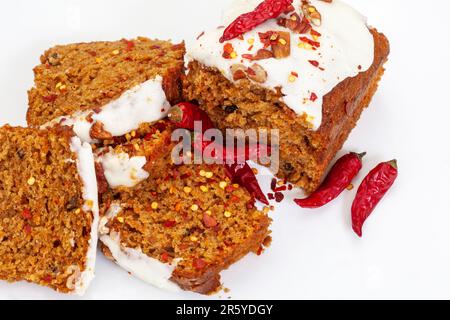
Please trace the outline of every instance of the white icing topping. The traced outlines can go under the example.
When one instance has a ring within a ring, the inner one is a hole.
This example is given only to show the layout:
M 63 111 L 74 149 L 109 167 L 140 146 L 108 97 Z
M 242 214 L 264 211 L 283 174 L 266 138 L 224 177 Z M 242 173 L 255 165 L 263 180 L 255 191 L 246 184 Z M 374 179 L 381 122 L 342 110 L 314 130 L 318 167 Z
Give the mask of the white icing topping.
M 110 151 L 98 157 L 98 161 L 102 164 L 105 176 L 111 188 L 126 187 L 132 187 L 149 177 L 149 173 L 143 169 L 146 163 L 146 156 L 135 156 L 130 158 L 128 154 L 124 152 L 117 153 L 114 149 L 110 149 Z
M 85 202 L 83 206 L 83 211 L 90 214 L 91 212 L 93 215 L 93 220 L 90 234 L 89 247 L 87 252 L 85 269 L 74 281 L 74 294 L 83 295 L 94 277 L 95 266 L 98 235 L 99 211 L 98 202 L 98 193 L 96 176 L 94 162 L 94 158 L 91 146 L 87 142 L 82 143 L 80 139 L 76 137 L 73 137 L 70 144 L 72 152 L 76 153 L 77 157 L 76 161 L 78 172 L 83 184 L 83 198 Z
M 316 7 L 322 17 L 322 24 L 318 27 L 313 25 L 313 29 L 323 35 L 317 40 L 321 46 L 314 51 L 299 47 L 301 37 L 305 36 L 313 40 L 310 34 L 296 34 L 285 28 L 278 25 L 275 18 L 266 22 L 244 35 L 244 40 L 236 39 L 222 43 L 218 42 L 224 31 L 223 28 L 211 30 L 203 35 L 196 41 L 187 43 L 187 61 L 196 60 L 209 67 L 215 67 L 221 71 L 228 80 L 234 81 L 229 67 L 234 64 L 243 64 L 248 68 L 255 62 L 262 66 L 268 73 L 267 81 L 260 85 L 269 89 L 282 88 L 283 102 L 299 115 L 306 114 L 314 129 L 318 129 L 322 121 L 322 111 L 323 97 L 342 81 L 349 77 L 353 77 L 369 69 L 374 59 L 374 40 L 366 24 L 366 18 L 349 6 L 339 0 L 335 0 L 331 3 L 315 0 L 311 0 L 311 4 Z M 264 33 L 270 31 L 282 31 L 291 33 L 291 53 L 289 57 L 282 59 L 268 59 L 256 61 L 241 58 L 241 54 L 254 54 L 264 46 L 259 40 L 258 33 Z M 262 0 L 247 0 L 245 1 L 236 1 L 232 9 L 226 12 L 222 25 L 227 26 L 239 15 L 253 10 Z M 232 43 L 238 57 L 234 59 L 226 59 L 222 57 L 224 43 Z M 301 0 L 294 0 L 293 4 L 298 14 Z M 312 65 L 309 61 L 317 61 L 324 70 Z M 299 77 L 295 79 L 288 79 L 292 72 L 297 73 Z M 254 39 L 253 48 L 249 51 L 249 39 Z M 312 93 L 318 96 L 316 100 L 310 98 Z
M 180 291 L 180 288 L 174 283 L 170 279 L 175 268 L 180 259 L 174 259 L 172 264 L 165 264 L 156 259 L 150 257 L 146 255 L 140 250 L 124 247 L 121 243 L 120 238 L 120 234 L 116 232 L 110 232 L 105 226 L 108 221 L 116 216 L 121 210 L 120 205 L 113 204 L 108 211 L 101 223 L 105 223 L 100 229 L 100 239 L 108 248 L 117 264 L 138 278 L 161 289 L 176 292 Z
M 80 112 L 76 112 L 70 116 L 66 116 L 60 117 L 44 125 L 43 128 L 49 127 L 59 123 L 66 126 L 73 126 L 74 131 L 81 140 L 87 142 L 93 142 L 89 134 L 92 126 L 96 121 L 101 122 L 105 130 L 115 136 L 121 136 L 138 128 L 140 124 L 147 122 L 152 122 L 160 120 L 166 117 L 170 106 L 162 86 L 162 78 L 158 75 L 155 79 L 149 80 L 125 92 L 117 99 L 110 102 L 101 108 L 101 111 L 92 115 L 93 122 L 88 122 L 87 117 L 93 112 L 89 110 Z

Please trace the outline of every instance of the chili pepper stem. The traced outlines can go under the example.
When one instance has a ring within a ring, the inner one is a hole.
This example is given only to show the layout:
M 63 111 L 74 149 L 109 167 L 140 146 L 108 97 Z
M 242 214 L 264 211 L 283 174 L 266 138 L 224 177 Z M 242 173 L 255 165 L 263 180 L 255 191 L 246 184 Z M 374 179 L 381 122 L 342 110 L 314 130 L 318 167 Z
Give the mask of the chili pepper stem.
M 182 121 L 183 116 L 183 112 L 179 106 L 174 106 L 169 109 L 168 116 L 169 119 L 175 122 L 179 122 Z
M 392 166 L 394 169 L 398 170 L 398 163 L 396 159 L 392 160 L 387 163 Z
M 361 153 L 357 154 L 359 153 L 355 153 L 361 161 L 367 154 L 367 152 L 365 152 Z

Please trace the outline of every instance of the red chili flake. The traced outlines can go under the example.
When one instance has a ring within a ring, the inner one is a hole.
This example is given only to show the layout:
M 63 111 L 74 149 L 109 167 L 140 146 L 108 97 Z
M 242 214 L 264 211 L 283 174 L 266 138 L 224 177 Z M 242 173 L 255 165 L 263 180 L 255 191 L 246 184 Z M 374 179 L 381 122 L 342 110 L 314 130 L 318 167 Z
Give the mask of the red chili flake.
M 318 99 L 318 96 L 313 92 L 312 91 L 310 98 L 311 101 L 314 102 Z
M 238 196 L 234 195 L 230 198 L 230 202 L 235 203 L 237 203 L 241 200 L 240 199 Z
M 293 189 L 293 185 L 289 184 L 288 187 L 288 189 L 289 191 Z
M 229 193 L 234 191 L 234 187 L 232 186 L 227 186 L 225 189 L 225 191 Z
M 268 196 L 269 201 L 270 200 L 274 200 L 275 198 L 273 193 L 269 193 L 267 194 Z
M 50 283 L 53 279 L 54 278 L 50 275 L 46 275 L 48 276 L 44 276 L 41 280 L 47 283 Z
M 169 262 L 170 256 L 167 252 L 165 252 L 161 254 L 161 260 L 165 263 Z
M 295 199 L 296 204 L 303 208 L 318 208 L 327 204 L 339 196 L 347 187 L 362 168 L 362 159 L 365 153 L 360 154 L 350 153 L 339 159 L 334 165 L 320 187 L 308 197 L 304 199 Z
M 175 226 L 176 225 L 176 221 L 172 220 L 168 220 L 164 223 L 164 227 L 169 228 L 171 228 Z
M 309 63 L 314 66 L 316 67 L 320 67 L 318 66 L 320 65 L 318 61 L 314 60 L 309 60 Z
M 300 37 L 300 40 L 311 45 L 312 46 L 318 48 L 320 47 L 320 42 L 314 41 L 306 37 Z
M 215 218 L 211 216 L 206 213 L 204 213 L 203 216 L 203 224 L 208 228 L 212 228 L 216 226 L 217 226 L 217 222 Z
M 223 35 L 220 39 L 220 43 L 239 37 L 247 32 L 252 30 L 259 25 L 270 19 L 275 19 L 292 6 L 292 0 L 265 0 L 257 6 L 252 12 L 246 13 L 241 15 L 228 26 L 224 31 Z
M 201 258 L 195 258 L 193 261 L 193 265 L 195 269 L 200 270 L 204 269 L 206 266 L 206 262 Z
M 51 94 L 47 96 L 43 96 L 42 98 L 44 102 L 49 103 L 56 101 L 56 100 L 58 96 L 55 94 Z
M 273 178 L 271 182 L 271 190 L 274 191 L 277 185 L 277 181 L 276 178 Z
M 322 35 L 322 34 L 313 29 L 311 29 L 310 34 L 313 36 L 321 37 Z
M 255 205 L 254 202 L 256 201 L 253 199 L 249 201 L 248 201 L 246 205 L 247 209 L 252 210 L 250 209 L 254 209 Z
M 204 31 L 202 32 L 197 36 L 196 40 L 199 40 L 203 35 L 204 37 L 205 32 Z
M 352 225 L 353 229 L 358 236 L 362 238 L 362 228 L 366 220 L 371 214 L 375 208 L 394 183 L 398 176 L 398 167 L 396 159 L 391 161 L 382 163 L 376 167 L 366 176 L 358 189 L 356 196 L 352 205 Z
M 23 229 L 26 234 L 30 234 L 32 230 L 31 226 L 29 224 L 25 224 L 24 228 Z
M 228 59 L 232 58 L 231 57 L 231 55 L 234 51 L 233 45 L 230 43 L 226 43 L 223 48 L 223 55 L 222 53 L 223 58 Z
M 291 75 L 292 75 L 297 78 L 299 77 L 299 74 L 297 72 L 293 71 L 292 70 Z
M 21 212 L 22 217 L 29 220 L 32 219 L 32 215 L 30 209 L 27 208 L 25 209 Z
M 179 177 L 183 180 L 184 180 L 192 176 L 192 174 L 188 173 L 182 175 Z
M 362 70 L 362 66 L 360 65 L 358 65 L 358 70 Z
M 281 186 L 274 189 L 276 190 L 273 191 L 278 192 L 285 191 L 287 189 L 286 185 Z
M 275 195 L 275 199 L 277 203 L 278 201 L 278 203 L 282 201 L 284 199 L 284 195 L 280 192 L 276 192 Z
M 251 51 L 254 47 L 254 45 L 252 45 L 246 50 Z
M 89 53 L 88 54 L 92 56 L 93 57 L 97 56 L 97 52 L 96 52 L 92 50 L 87 52 Z
M 264 48 L 267 48 L 273 44 L 271 43 L 277 42 L 279 35 L 276 31 L 268 31 L 264 33 L 258 33 L 261 42 L 264 46 Z

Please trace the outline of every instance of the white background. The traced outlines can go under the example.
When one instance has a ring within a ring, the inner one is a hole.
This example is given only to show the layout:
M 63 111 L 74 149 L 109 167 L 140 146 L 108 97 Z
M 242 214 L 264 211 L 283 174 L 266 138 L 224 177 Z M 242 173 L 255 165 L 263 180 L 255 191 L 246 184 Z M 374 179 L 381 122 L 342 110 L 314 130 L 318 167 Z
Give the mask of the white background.
M 387 298 L 450 298 L 450 165 L 449 132 L 450 104 L 449 100 L 450 36 L 449 2 L 442 0 L 427 1 L 411 0 L 347 0 L 369 17 L 369 22 L 387 35 L 391 43 L 391 56 L 378 93 L 349 139 L 343 151 L 368 151 L 364 167 L 356 183 L 378 162 L 398 158 L 400 170 L 399 180 L 365 225 L 363 240 L 358 238 L 351 231 L 350 208 L 355 191 L 347 192 L 339 199 L 321 210 L 306 211 L 286 202 L 273 213 L 273 245 L 260 257 L 250 255 L 223 273 L 224 284 L 232 291 L 205 298 L 191 293 L 169 294 L 139 281 L 99 255 L 96 278 L 84 299 L 165 299 L 240 298 L 244 299 Z M 207 28 L 216 26 L 222 9 L 229 1 L 222 0 L 106 1 L 15 0 L 2 3 L 0 14 L 0 124 L 24 125 L 27 105 L 27 91 L 32 85 L 32 70 L 44 50 L 56 44 L 96 40 L 112 40 L 139 35 L 176 41 L 191 39 Z M 22 283 L 8 284 L 0 281 L 0 298 L 74 299 L 31 284 Z

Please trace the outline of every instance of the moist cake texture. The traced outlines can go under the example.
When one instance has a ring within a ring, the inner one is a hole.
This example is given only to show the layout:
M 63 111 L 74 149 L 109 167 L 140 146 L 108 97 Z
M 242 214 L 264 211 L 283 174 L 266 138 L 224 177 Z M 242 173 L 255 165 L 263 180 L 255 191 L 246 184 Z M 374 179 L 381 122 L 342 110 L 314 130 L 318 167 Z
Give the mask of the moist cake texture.
M 183 85 L 185 99 L 197 101 L 210 116 L 219 128 L 268 129 L 279 129 L 280 165 L 278 176 L 286 179 L 310 193 L 318 187 L 330 162 L 343 145 L 351 131 L 355 126 L 364 108 L 368 106 L 384 71 L 383 66 L 389 54 L 389 43 L 385 36 L 374 29 L 369 29 L 360 15 L 340 1 L 334 0 L 329 3 L 321 1 L 294 1 L 294 10 L 277 20 L 273 19 L 240 38 L 220 44 L 217 30 L 201 35 L 198 40 L 188 46 L 188 74 Z M 312 19 L 308 20 L 302 10 L 304 5 L 312 6 L 322 14 L 320 25 L 314 24 Z M 279 36 L 290 34 L 290 42 L 283 39 L 282 43 L 289 47 L 290 56 L 275 56 L 280 44 Z M 263 33 L 275 34 L 278 43 L 265 43 Z M 264 58 L 256 50 L 262 46 L 269 58 Z M 355 45 L 349 41 L 340 42 L 340 38 L 351 40 L 354 35 Z M 228 56 L 229 43 L 234 51 Z M 354 28 L 349 28 L 348 22 L 344 20 L 352 21 Z M 296 25 L 292 22 L 294 18 L 302 23 Z M 341 21 L 342 27 L 336 27 Z M 297 27 L 305 28 L 301 32 Z
M 5 127 L 0 128 L 0 142 L 2 146 L 0 153 L 0 279 L 12 282 L 24 280 L 52 288 L 60 292 L 83 294 L 93 277 L 97 240 L 98 206 L 93 154 L 89 145 L 81 143 L 78 138 L 74 138 L 72 130 L 57 128 L 51 130 Z
M 114 147 L 115 153 L 128 152 L 128 159 L 145 156 L 147 163 L 142 167 L 148 170 L 149 177 L 132 187 L 110 187 L 102 196 L 100 234 L 104 253 L 134 275 L 159 287 L 171 290 L 183 289 L 205 294 L 213 292 L 220 287 L 220 272 L 250 252 L 260 253 L 264 244 L 268 245 L 270 219 L 267 214 L 256 209 L 252 198 L 244 188 L 231 184 L 222 165 L 171 165 L 169 159 L 173 145 L 167 139 L 172 129 L 169 124 L 160 123 L 158 129 L 143 135 L 139 134 L 128 142 Z M 99 162 L 105 154 L 104 150 L 98 153 Z
M 34 69 L 36 86 L 29 91 L 29 108 L 27 114 L 27 121 L 30 126 L 37 127 L 51 124 L 55 121 L 69 126 L 73 125 L 76 132 L 83 140 L 91 142 L 89 138 L 101 140 L 125 134 L 138 125 L 134 121 L 143 122 L 156 121 L 164 117 L 170 104 L 178 102 L 181 98 L 181 75 L 185 72 L 183 59 L 185 50 L 183 43 L 174 45 L 166 41 L 152 40 L 145 38 L 111 42 L 100 42 L 72 44 L 53 47 L 41 55 L 41 64 Z M 79 134 L 87 130 L 88 134 Z

